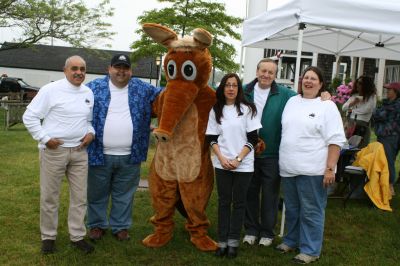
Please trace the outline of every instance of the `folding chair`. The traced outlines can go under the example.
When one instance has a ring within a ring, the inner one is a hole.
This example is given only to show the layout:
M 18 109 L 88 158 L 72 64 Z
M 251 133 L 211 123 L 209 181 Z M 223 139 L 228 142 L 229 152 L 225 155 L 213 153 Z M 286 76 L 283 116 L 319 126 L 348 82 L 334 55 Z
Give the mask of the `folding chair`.
M 350 192 L 344 200 L 344 208 L 348 200 L 353 193 L 358 188 L 362 189 L 366 194 L 372 203 L 377 207 L 383 210 L 391 211 L 390 202 L 391 196 L 389 190 L 389 173 L 387 161 L 383 145 L 378 142 L 371 142 L 368 146 L 361 149 L 356 155 L 355 161 L 350 165 L 346 166 L 343 174 L 344 182 L 351 186 Z
M 348 147 L 342 149 L 337 165 L 336 179 L 336 183 L 342 183 L 341 188 L 338 194 L 343 195 L 346 189 L 350 189 L 346 196 L 343 197 L 343 206 L 345 207 L 348 200 L 353 194 L 353 193 L 359 189 L 362 184 L 365 184 L 366 172 L 360 167 L 355 167 L 351 165 L 354 162 L 356 155 L 360 150 L 359 145 L 362 140 L 362 136 L 354 135 L 348 139 Z
M 347 202 L 350 198 L 353 193 L 363 187 L 368 181 L 368 177 L 365 170 L 361 167 L 349 165 L 345 167 L 343 175 L 345 186 L 350 188 L 349 192 L 343 201 L 343 207 L 345 208 Z

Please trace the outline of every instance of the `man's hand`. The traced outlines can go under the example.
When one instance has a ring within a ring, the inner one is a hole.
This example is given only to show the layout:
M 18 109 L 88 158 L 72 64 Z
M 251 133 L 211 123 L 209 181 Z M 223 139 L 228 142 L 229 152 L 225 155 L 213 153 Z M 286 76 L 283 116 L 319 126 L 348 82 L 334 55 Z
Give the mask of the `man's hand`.
M 265 150 L 266 146 L 265 142 L 260 138 L 258 138 L 258 142 L 255 147 L 255 154 L 258 155 L 260 154 Z
M 321 93 L 321 100 L 323 101 L 330 100 L 331 98 L 331 94 L 329 92 L 325 91 L 324 91 L 322 92 Z
M 81 143 L 78 147 L 78 149 L 81 149 L 88 146 L 93 140 L 94 139 L 94 135 L 92 133 L 88 133 L 80 140 L 81 142 Z
M 64 143 L 63 141 L 56 138 L 52 138 L 45 144 L 48 149 L 57 149 L 58 147 L 59 146 Z

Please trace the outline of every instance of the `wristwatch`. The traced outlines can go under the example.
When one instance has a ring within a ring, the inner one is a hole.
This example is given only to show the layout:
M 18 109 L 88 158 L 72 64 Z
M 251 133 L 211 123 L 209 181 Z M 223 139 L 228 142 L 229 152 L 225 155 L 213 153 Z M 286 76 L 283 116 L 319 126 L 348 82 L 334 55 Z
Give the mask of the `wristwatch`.
M 242 158 L 241 158 L 238 156 L 235 157 L 235 158 L 240 164 L 242 162 Z

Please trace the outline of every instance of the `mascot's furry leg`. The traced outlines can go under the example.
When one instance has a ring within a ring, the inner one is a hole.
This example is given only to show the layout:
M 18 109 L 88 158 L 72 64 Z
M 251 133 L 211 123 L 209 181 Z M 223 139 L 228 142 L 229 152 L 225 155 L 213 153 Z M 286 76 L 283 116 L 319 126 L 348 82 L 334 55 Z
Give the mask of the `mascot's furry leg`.
M 155 215 L 149 219 L 155 227 L 154 233 L 148 236 L 142 240 L 143 245 L 147 247 L 151 247 L 156 248 L 161 247 L 165 245 L 172 239 L 173 233 L 174 224 L 173 217 L 175 210 L 175 204 L 179 199 L 176 194 L 177 188 L 178 190 L 178 185 L 176 181 L 167 181 L 163 180 L 155 173 L 154 168 L 154 161 L 153 161 L 150 173 L 149 180 L 149 188 L 152 199 L 152 204 L 155 211 Z
M 142 242 L 144 246 L 156 248 L 164 246 L 172 239 L 174 224 L 173 217 L 176 205 L 179 200 L 178 193 L 181 192 L 181 199 L 188 215 L 185 227 L 189 232 L 191 236 L 190 240 L 199 250 L 206 251 L 213 251 L 217 249 L 217 244 L 207 234 L 207 229 L 210 224 L 205 213 L 206 207 L 211 194 L 213 183 L 208 180 L 210 173 L 198 178 L 193 182 L 188 183 L 173 181 L 166 181 L 162 179 L 153 172 L 149 179 L 150 190 L 152 197 L 153 207 L 155 211 L 155 215 L 150 219 L 155 227 L 154 233 L 146 237 Z
M 206 174 L 198 178 L 193 182 L 187 183 L 179 182 L 179 188 L 181 192 L 181 198 L 186 211 L 188 215 L 187 221 L 185 227 L 189 232 L 191 236 L 190 240 L 199 250 L 206 251 L 213 251 L 217 249 L 217 245 L 215 241 L 210 238 L 207 234 L 207 230 L 210 224 L 210 223 L 206 216 L 206 208 L 212 191 L 213 181 L 207 180 L 210 175 Z

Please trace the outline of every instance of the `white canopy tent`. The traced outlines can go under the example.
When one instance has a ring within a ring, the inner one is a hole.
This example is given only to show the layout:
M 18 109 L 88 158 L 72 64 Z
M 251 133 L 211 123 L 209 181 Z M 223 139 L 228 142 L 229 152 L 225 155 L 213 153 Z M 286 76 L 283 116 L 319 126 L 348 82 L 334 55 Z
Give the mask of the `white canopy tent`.
M 297 50 L 295 81 L 295 88 L 297 88 L 300 68 L 301 51 L 331 54 L 338 56 L 351 56 L 400 60 L 400 0 L 293 0 L 280 7 L 263 13 L 257 16 L 245 20 L 243 27 L 242 44 L 245 47 L 264 48 L 284 50 Z
M 400 60 L 400 0 L 293 0 L 276 9 L 266 11 L 259 15 L 245 20 L 243 27 L 242 46 L 247 47 L 297 51 L 295 81 L 294 88 L 298 88 L 301 52 L 315 52 L 340 56 L 351 56 L 397 60 Z M 281 231 L 279 235 L 283 235 L 284 223 L 284 214 L 281 223 Z

